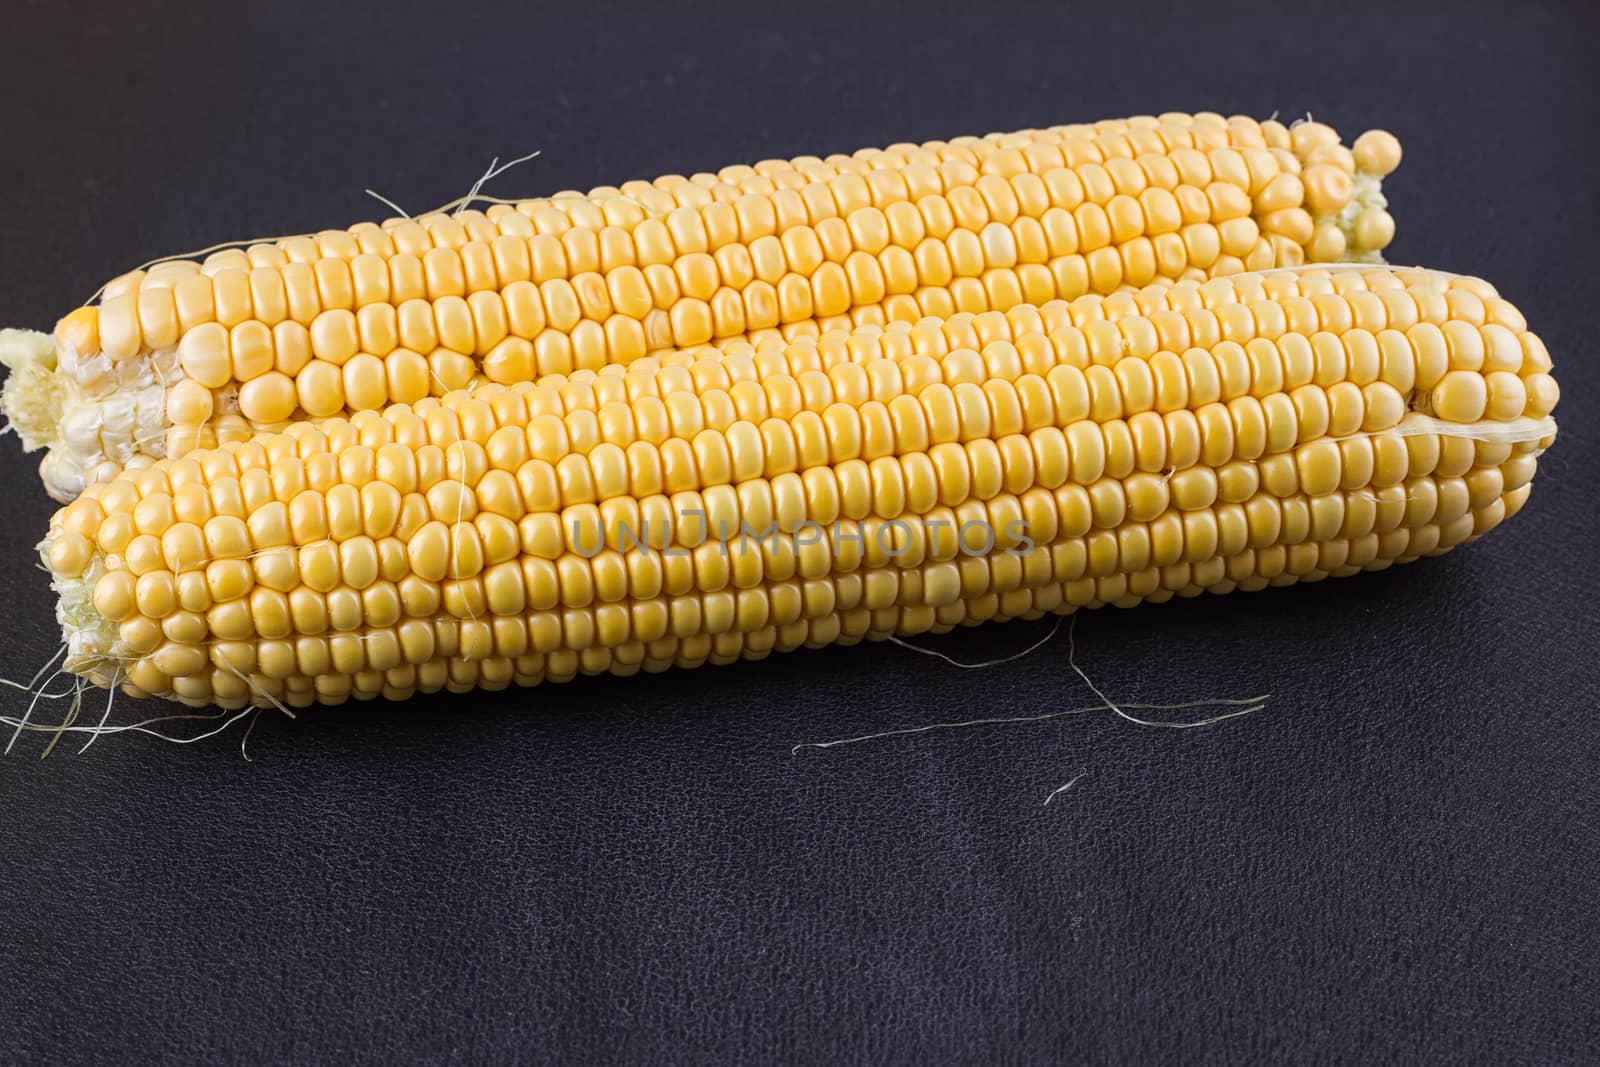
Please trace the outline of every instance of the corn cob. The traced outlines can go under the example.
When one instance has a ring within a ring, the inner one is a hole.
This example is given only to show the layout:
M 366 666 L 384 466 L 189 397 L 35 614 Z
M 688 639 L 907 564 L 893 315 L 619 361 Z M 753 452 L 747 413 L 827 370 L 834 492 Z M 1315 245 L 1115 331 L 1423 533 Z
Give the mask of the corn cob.
M 1487 532 L 1525 503 L 1558 395 L 1546 350 L 1515 309 L 1483 281 L 1411 269 L 1271 271 L 990 312 L 665 356 L 513 386 L 493 384 L 196 451 L 94 485 L 56 515 L 40 551 L 58 592 L 70 671 L 132 693 L 234 708 L 269 699 L 296 706 L 730 661 L 787 649 L 948 630 L 957 625 L 1345 575 L 1431 555 Z
M 486 380 L 509 384 L 729 338 L 792 337 L 836 327 L 1007 308 L 1170 279 L 1201 278 L 1308 261 L 1375 260 L 1394 232 L 1379 186 L 1401 154 L 1393 136 L 1372 130 L 1346 149 L 1330 127 L 1201 114 L 1149 117 L 782 161 L 494 206 L 487 210 L 399 219 L 216 253 L 202 262 L 174 261 L 125 275 L 106 286 L 102 303 L 66 315 L 51 338 L 20 332 L 0 341 L 0 359 L 13 369 L 2 404 L 28 449 L 49 448 L 40 470 L 48 492 L 63 501 L 130 464 L 247 437 L 291 420 L 331 417 L 419 399 Z

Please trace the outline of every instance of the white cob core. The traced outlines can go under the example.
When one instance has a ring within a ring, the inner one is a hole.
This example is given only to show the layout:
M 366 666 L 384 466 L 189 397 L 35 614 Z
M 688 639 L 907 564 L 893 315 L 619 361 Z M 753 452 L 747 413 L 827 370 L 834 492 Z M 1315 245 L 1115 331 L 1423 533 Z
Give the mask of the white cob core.
M 117 362 L 102 353 L 82 354 L 57 345 L 52 336 L 34 331 L 0 330 L 0 362 L 11 370 L 0 396 L 0 410 L 17 430 L 25 450 L 48 449 L 40 467 L 46 491 L 57 501 L 70 502 L 87 486 L 125 467 L 136 453 L 159 459 L 165 455 L 166 399 L 168 385 L 182 379 L 175 348 L 161 349 Z
M 1333 220 L 1345 238 L 1349 249 L 1343 259 L 1347 262 L 1370 264 L 1383 264 L 1385 260 L 1379 250 L 1356 251 L 1356 224 L 1363 212 L 1370 208 L 1387 209 L 1388 202 L 1382 191 L 1382 176 L 1359 171 L 1353 175 L 1351 199 Z
M 116 683 L 117 665 L 122 657 L 117 655 L 115 647 L 119 642 L 118 628 L 95 609 L 92 599 L 95 585 L 106 570 L 105 558 L 97 551 L 83 574 L 74 577 L 52 576 L 52 589 L 57 595 L 56 616 L 67 648 L 63 667 L 70 672 L 87 676 L 96 684 L 108 687 Z M 53 537 L 53 533 L 40 546 L 42 551 Z

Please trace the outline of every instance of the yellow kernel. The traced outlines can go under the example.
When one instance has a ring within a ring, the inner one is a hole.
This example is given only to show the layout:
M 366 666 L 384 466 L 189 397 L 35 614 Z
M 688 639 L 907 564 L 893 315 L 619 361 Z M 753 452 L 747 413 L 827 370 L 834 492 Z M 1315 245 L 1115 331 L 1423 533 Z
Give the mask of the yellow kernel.
M 1440 418 L 1453 422 L 1476 422 L 1484 417 L 1488 401 L 1488 391 L 1484 376 L 1470 371 L 1454 370 L 1447 373 L 1432 390 L 1431 398 L 1434 411 Z
M 231 380 L 232 370 L 229 352 L 229 334 L 226 328 L 215 322 L 208 322 L 197 327 L 185 335 L 178 344 L 179 363 L 187 377 L 208 389 L 222 388 Z
M 319 360 L 313 361 L 303 368 L 295 378 L 296 393 L 300 407 L 309 415 L 318 418 L 332 416 L 344 408 L 343 386 L 341 369 L 332 363 Z
M 319 359 L 335 365 L 341 365 L 359 350 L 359 332 L 357 318 L 350 310 L 340 308 L 322 312 L 310 325 L 311 352 Z
M 1364 132 L 1354 142 L 1351 149 L 1355 165 L 1359 171 L 1377 176 L 1386 176 L 1398 166 L 1402 158 L 1401 144 L 1393 135 L 1383 130 L 1376 129 Z
M 270 371 L 245 382 L 239 388 L 238 401 L 240 413 L 253 422 L 261 424 L 277 423 L 290 418 L 297 404 L 296 383 L 289 376 L 277 371 Z

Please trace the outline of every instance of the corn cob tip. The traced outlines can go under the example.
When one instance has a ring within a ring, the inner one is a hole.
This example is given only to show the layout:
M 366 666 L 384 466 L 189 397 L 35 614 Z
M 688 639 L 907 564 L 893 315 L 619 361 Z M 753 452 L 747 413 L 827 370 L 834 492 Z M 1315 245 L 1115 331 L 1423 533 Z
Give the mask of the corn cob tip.
M 1286 127 L 1274 121 L 1262 125 L 1271 146 L 1291 159 L 1291 171 L 1297 175 L 1304 192 L 1303 206 L 1311 221 L 1306 256 L 1312 262 L 1345 262 L 1382 265 L 1382 252 L 1393 240 L 1395 224 L 1382 191 L 1382 180 L 1399 166 L 1402 147 L 1393 134 L 1380 129 L 1366 131 L 1347 147 L 1332 127 L 1306 118 Z

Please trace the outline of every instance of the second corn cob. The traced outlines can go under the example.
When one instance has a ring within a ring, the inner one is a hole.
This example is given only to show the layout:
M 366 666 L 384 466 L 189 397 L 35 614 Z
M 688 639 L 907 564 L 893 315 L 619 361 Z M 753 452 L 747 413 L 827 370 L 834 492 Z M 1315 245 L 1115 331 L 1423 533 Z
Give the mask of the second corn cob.
M 118 475 L 59 512 L 41 549 L 59 594 L 70 671 L 133 693 L 234 707 L 269 699 L 296 705 L 724 661 L 803 646 L 942 630 L 967 623 L 1343 575 L 1436 553 L 1486 532 L 1524 505 L 1557 397 L 1547 352 L 1513 307 L 1484 282 L 1417 270 L 1271 272 L 816 339 L 772 340 L 704 359 L 689 353 L 542 382 L 496 385 L 265 435 Z

